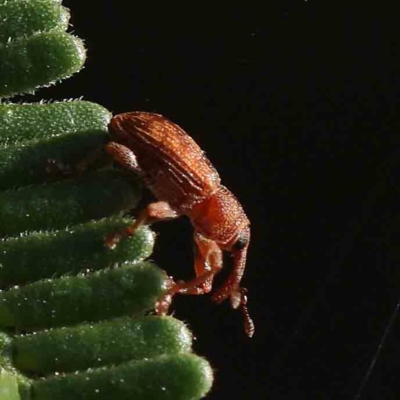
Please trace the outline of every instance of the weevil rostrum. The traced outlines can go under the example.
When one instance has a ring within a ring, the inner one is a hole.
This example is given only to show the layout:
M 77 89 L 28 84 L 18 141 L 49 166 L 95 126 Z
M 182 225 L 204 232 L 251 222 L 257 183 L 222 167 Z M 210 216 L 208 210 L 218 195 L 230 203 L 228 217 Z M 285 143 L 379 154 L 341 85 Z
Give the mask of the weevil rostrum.
M 214 275 L 223 268 L 223 251 L 229 252 L 233 258 L 233 270 L 221 287 L 213 293 L 212 298 L 217 304 L 228 298 L 233 308 L 240 308 L 243 313 L 246 334 L 250 337 L 254 334 L 254 325 L 248 313 L 246 289 L 240 286 L 246 263 L 246 258 L 250 240 L 250 223 L 241 205 L 233 194 L 221 184 L 219 175 L 196 142 L 182 129 L 161 115 L 145 112 L 129 112 L 114 116 L 109 123 L 110 140 L 105 149 L 118 163 L 142 177 L 145 183 L 159 201 L 150 204 L 139 214 L 135 222 L 123 231 L 111 234 L 106 240 L 106 244 L 112 249 L 122 237 L 133 234 L 140 225 L 176 218 L 182 215 L 189 217 L 194 228 L 195 255 L 194 266 L 196 277 L 186 282 L 178 281 L 173 283 L 165 297 L 156 307 L 159 314 L 166 314 L 173 295 L 177 293 L 199 295 L 211 292 Z

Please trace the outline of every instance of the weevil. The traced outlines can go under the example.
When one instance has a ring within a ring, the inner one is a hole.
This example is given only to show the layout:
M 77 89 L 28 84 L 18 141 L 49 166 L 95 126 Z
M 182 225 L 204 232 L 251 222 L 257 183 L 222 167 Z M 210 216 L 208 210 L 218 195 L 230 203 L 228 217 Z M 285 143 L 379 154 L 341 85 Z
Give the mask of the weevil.
M 211 292 L 214 276 L 223 268 L 223 250 L 232 254 L 234 268 L 221 287 L 212 294 L 212 298 L 217 304 L 228 298 L 233 308 L 241 308 L 244 316 L 245 333 L 250 337 L 254 334 L 254 325 L 247 308 L 247 290 L 240 286 L 246 263 L 246 258 L 250 240 L 250 223 L 241 205 L 234 195 L 222 184 L 219 175 L 196 142 L 181 128 L 161 115 L 145 112 L 129 112 L 114 116 L 109 123 L 110 140 L 106 145 L 105 149 L 117 163 L 142 177 L 146 185 L 156 197 L 157 201 L 148 205 L 138 216 L 135 222 L 123 231 L 111 234 L 106 240 L 106 244 L 113 249 L 121 238 L 128 235 L 133 235 L 139 226 L 186 215 L 190 220 L 194 228 L 195 259 L 194 266 L 196 277 L 186 282 L 180 281 L 172 283 L 165 298 L 157 304 L 160 315 L 166 312 L 172 296 L 178 293 L 199 295 Z

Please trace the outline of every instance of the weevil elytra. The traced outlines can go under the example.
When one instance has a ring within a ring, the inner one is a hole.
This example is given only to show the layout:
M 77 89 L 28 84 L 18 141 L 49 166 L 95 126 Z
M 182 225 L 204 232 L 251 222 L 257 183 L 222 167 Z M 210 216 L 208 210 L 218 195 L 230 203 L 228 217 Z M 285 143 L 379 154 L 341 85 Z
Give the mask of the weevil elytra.
M 106 146 L 106 150 L 119 164 L 141 176 L 158 201 L 150 204 L 139 214 L 135 222 L 123 231 L 112 234 L 106 240 L 106 244 L 112 249 L 123 236 L 132 235 L 140 225 L 178 217 L 184 215 L 189 217 L 194 228 L 195 256 L 194 265 L 196 277 L 186 282 L 179 281 L 172 284 L 164 301 L 159 302 L 158 309 L 159 313 L 166 313 L 171 298 L 175 293 L 200 295 L 211 291 L 214 276 L 223 266 L 223 251 L 230 252 L 233 258 L 233 270 L 222 286 L 213 293 L 212 298 L 217 304 L 228 298 L 233 308 L 241 308 L 244 316 L 245 331 L 250 338 L 254 332 L 254 325 L 248 313 L 246 290 L 240 284 L 245 268 L 246 258 L 250 240 L 250 223 L 242 207 L 234 195 L 220 183 L 219 175 L 198 145 L 184 130 L 161 115 L 144 112 L 129 112 L 114 116 L 109 123 L 110 140 Z

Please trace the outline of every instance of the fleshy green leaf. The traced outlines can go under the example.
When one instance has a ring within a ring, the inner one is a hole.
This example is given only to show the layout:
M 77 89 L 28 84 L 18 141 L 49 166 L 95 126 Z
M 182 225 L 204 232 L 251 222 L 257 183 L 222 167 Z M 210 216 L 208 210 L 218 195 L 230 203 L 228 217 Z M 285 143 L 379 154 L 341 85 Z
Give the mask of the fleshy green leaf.
M 111 113 L 106 109 L 98 104 L 86 101 L 75 101 L 67 101 L 50 103 L 28 104 L 0 104 L 0 145 L 8 145 L 29 140 L 49 139 L 55 136 L 71 134 L 75 137 L 78 137 L 89 132 L 101 132 L 106 136 L 108 123 L 111 117 Z
M 0 46 L 0 97 L 8 97 L 16 94 L 27 93 L 32 93 L 37 87 L 50 85 L 56 81 L 67 78 L 81 69 L 84 63 L 86 55 L 83 43 L 80 39 L 64 32 L 48 32 L 38 34 Z
M 182 322 L 170 317 L 163 317 L 148 316 L 136 318 L 126 317 L 94 324 L 79 325 L 75 327 L 56 329 L 28 335 L 24 335 L 15 337 L 12 345 L 13 363 L 21 371 L 49 374 L 55 371 L 64 372 L 84 371 L 85 369 L 118 364 L 132 360 L 138 360 L 155 357 L 166 354 L 186 353 L 191 351 L 192 335 Z
M 157 300 L 165 293 L 168 283 L 168 278 L 165 273 L 149 262 L 141 263 L 114 269 L 97 272 L 92 274 L 41 281 L 21 287 L 16 287 L 0 293 L 0 327 L 15 327 L 26 330 L 40 329 L 73 325 L 84 321 L 95 322 L 110 318 L 126 315 L 139 315 L 153 308 Z
M 59 31 L 64 31 L 67 29 L 70 16 L 68 10 L 59 3 L 53 1 L 39 0 L 22 0 L 4 2 L 0 6 L 0 42 L 7 43 L 8 41 L 31 35 L 38 32 Z
M 0 236 L 15 236 L 20 232 L 56 229 L 60 229 L 70 224 L 77 224 L 114 215 L 132 209 L 137 203 L 140 197 L 140 186 L 137 181 L 132 180 L 130 176 L 116 170 L 105 170 L 90 173 L 78 178 L 65 180 L 47 185 L 38 185 L 0 192 Z
M 50 378 L 34 382 L 33 387 L 35 395 L 35 400 L 95 400 L 104 399 L 127 400 L 194 400 L 202 398 L 209 390 L 212 384 L 212 371 L 209 365 L 204 359 L 192 354 L 162 356 L 147 360 L 133 361 L 110 368 L 93 370 L 84 373 L 74 374 Z
M 86 270 L 94 271 L 109 268 L 116 264 L 122 264 L 126 262 L 138 262 L 148 257 L 153 250 L 155 235 L 148 227 L 143 227 L 136 232 L 134 236 L 125 238 L 112 250 L 105 246 L 105 237 L 120 230 L 133 223 L 130 218 L 120 218 L 114 217 L 80 225 L 73 226 L 57 231 L 36 232 L 16 238 L 0 241 L 0 282 L 3 287 L 31 282 L 41 279 L 61 276 L 67 274 L 76 274 Z

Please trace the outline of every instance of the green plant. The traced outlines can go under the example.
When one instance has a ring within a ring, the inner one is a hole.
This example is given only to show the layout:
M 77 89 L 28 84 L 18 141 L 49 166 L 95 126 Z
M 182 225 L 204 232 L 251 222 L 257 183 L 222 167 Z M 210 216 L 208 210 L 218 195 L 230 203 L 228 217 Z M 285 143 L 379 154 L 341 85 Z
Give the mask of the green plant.
M 164 271 L 145 259 L 151 254 L 155 239 L 153 232 L 145 226 L 133 237 L 124 240 L 112 251 L 104 247 L 104 237 L 131 222 L 123 215 L 136 205 L 140 197 L 140 181 L 112 167 L 96 164 L 80 176 L 65 177 L 70 168 L 103 144 L 111 113 L 95 103 L 77 100 L 50 103 L 24 104 L 0 103 L 0 275 L 0 390 L 1 400 L 94 399 L 197 399 L 207 394 L 212 382 L 212 372 L 208 362 L 191 352 L 192 335 L 183 323 L 173 318 L 146 315 L 166 289 L 168 280 Z M 0 0 L 0 97 L 7 98 L 18 94 L 31 93 L 40 86 L 50 85 L 80 70 L 85 60 L 85 51 L 82 41 L 66 32 L 70 12 L 55 0 Z

